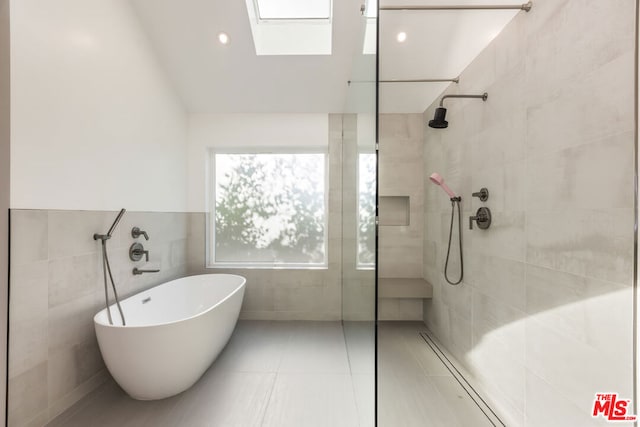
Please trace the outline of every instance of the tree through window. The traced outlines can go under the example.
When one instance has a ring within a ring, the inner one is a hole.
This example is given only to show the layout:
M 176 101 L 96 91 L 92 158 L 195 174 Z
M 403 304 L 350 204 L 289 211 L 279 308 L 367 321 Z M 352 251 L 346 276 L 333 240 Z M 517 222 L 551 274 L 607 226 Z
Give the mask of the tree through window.
M 213 157 L 215 174 L 215 205 L 213 209 L 213 249 L 211 256 L 214 264 L 322 266 L 326 265 L 326 250 L 325 153 L 271 154 L 229 154 L 215 153 Z

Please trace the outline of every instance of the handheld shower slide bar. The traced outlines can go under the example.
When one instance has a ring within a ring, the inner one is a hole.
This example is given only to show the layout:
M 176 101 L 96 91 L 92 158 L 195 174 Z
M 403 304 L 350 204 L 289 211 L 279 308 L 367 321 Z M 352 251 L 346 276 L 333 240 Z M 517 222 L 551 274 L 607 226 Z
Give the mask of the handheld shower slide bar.
M 533 3 L 530 1 L 527 3 L 516 5 L 444 5 L 422 6 L 379 6 L 379 11 L 416 11 L 439 10 L 523 10 L 527 12 L 531 10 Z

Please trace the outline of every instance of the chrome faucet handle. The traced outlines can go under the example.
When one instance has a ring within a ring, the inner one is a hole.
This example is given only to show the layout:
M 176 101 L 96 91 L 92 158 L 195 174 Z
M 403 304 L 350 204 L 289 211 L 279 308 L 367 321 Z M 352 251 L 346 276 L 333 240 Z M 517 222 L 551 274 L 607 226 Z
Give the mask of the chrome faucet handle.
M 141 230 L 139 227 L 134 227 L 131 232 L 132 237 L 134 238 L 138 238 L 142 235 L 148 242 L 149 238 L 149 237 L 146 231 Z

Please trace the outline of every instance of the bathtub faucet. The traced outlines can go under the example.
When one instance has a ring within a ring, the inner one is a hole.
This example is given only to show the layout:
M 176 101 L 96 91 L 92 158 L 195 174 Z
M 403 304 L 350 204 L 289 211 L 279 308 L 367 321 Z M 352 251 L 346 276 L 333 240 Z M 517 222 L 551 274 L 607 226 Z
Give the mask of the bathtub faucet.
M 137 267 L 133 269 L 133 275 L 141 275 L 145 273 L 156 273 L 161 271 L 158 269 L 150 270 L 146 270 L 138 269 Z

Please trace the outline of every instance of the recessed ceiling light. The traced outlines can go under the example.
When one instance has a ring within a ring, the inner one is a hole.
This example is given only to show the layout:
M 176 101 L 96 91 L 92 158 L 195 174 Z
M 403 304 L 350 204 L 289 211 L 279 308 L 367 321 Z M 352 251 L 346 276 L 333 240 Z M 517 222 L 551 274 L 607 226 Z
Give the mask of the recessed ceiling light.
M 229 43 L 229 35 L 224 32 L 220 32 L 218 35 L 218 39 L 221 44 L 225 45 Z
M 407 38 L 407 34 L 404 32 L 399 32 L 396 37 L 398 42 L 404 42 Z

